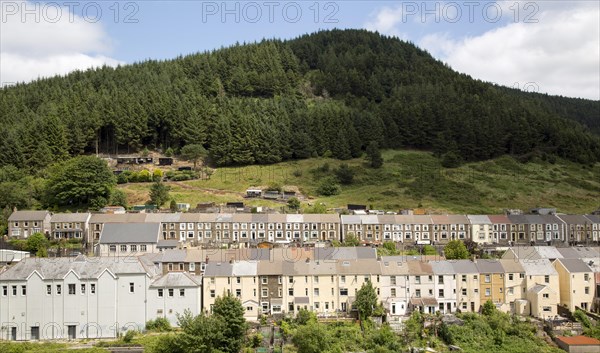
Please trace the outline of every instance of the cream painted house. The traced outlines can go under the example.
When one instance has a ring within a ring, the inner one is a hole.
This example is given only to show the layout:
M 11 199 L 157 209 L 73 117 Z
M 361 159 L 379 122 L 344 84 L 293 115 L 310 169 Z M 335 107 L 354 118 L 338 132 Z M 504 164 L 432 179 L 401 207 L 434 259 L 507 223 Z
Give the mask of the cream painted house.
M 232 261 L 228 262 L 210 262 L 206 265 L 202 282 L 203 294 L 203 306 L 204 311 L 211 312 L 216 298 L 225 294 L 230 293 L 240 300 L 245 310 L 244 317 L 248 320 L 257 320 L 261 313 L 260 306 L 260 298 L 257 270 L 258 265 L 256 261 Z
M 549 317 L 557 314 L 557 307 L 560 303 L 561 293 L 560 289 L 559 274 L 548 259 L 539 259 L 535 260 L 518 260 L 525 271 L 525 285 L 523 298 L 528 300 L 530 306 L 528 314 L 537 317 Z
M 480 286 L 479 271 L 473 262 L 469 260 L 451 260 L 452 265 L 456 274 L 457 304 L 457 308 L 463 312 L 469 311 L 470 312 L 478 312 L 481 305 L 480 293 L 479 292 Z
M 554 267 L 558 273 L 560 290 L 560 304 L 573 312 L 578 308 L 586 310 L 591 310 L 594 297 L 594 289 L 595 283 L 593 270 L 583 261 L 579 259 L 558 259 L 553 262 Z

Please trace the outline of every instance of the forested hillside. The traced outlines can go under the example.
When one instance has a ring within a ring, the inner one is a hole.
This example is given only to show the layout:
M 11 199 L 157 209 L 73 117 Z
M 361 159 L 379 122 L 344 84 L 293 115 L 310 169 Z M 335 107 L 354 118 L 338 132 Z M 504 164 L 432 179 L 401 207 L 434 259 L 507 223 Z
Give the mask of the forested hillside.
M 10 164 L 31 171 L 38 170 L 56 161 L 87 152 L 125 153 L 147 148 L 177 149 L 187 144 L 201 144 L 207 147 L 214 165 L 264 164 L 324 155 L 346 160 L 361 155 L 369 143 L 375 141 L 383 148 L 412 148 L 432 150 L 437 156 L 452 152 L 466 161 L 484 160 L 506 154 L 526 157 L 556 155 L 582 164 L 600 161 L 600 102 L 526 93 L 482 82 L 455 72 L 412 44 L 363 30 L 333 30 L 307 35 L 288 41 L 270 40 L 181 57 L 167 61 L 149 61 L 117 68 L 107 67 L 0 89 L 0 167 Z

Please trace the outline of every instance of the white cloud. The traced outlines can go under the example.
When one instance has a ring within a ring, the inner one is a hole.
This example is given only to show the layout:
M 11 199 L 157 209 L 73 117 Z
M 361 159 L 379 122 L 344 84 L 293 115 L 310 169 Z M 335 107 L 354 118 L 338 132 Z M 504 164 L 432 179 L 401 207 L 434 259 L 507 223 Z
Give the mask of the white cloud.
M 69 12 L 68 7 L 60 7 L 53 3 L 49 5 L 40 4 L 36 5 L 30 2 L 3 2 L 0 36 L 0 84 L 7 84 L 19 82 L 27 82 L 42 77 L 67 74 L 72 71 L 105 65 L 115 66 L 121 63 L 109 56 L 112 44 L 110 39 L 103 29 L 101 24 L 92 18 L 84 18 Z
M 402 8 L 383 7 L 370 15 L 370 20 L 365 24 L 365 28 L 372 31 L 376 31 L 383 34 L 397 37 L 401 39 L 406 39 L 406 34 L 400 32 L 397 27 L 401 23 L 403 14 Z
M 410 38 L 438 58 L 446 62 L 457 71 L 466 73 L 476 78 L 512 87 L 539 87 L 539 92 L 567 96 L 600 99 L 600 35 L 598 28 L 600 21 L 600 5 L 596 2 L 519 2 L 508 0 L 498 2 L 503 10 L 503 21 L 499 21 L 497 27 L 477 35 L 462 37 L 449 30 L 465 30 L 460 25 L 449 27 L 442 31 L 437 32 L 434 26 L 427 27 L 430 33 L 417 38 Z M 387 33 L 394 33 L 402 20 L 402 12 L 382 9 L 374 18 L 385 20 L 372 22 L 381 24 Z M 524 23 L 528 15 L 530 20 L 537 20 L 537 23 Z M 472 24 L 470 28 L 478 30 L 477 24 Z M 540 7 L 525 7 L 533 4 Z

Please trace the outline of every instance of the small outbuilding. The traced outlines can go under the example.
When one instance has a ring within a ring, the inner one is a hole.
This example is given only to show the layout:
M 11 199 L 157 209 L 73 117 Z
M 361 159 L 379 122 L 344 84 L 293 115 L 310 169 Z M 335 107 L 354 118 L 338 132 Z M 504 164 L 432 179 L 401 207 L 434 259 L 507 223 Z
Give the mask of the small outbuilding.
M 560 348 L 570 353 L 600 353 L 600 340 L 581 335 L 579 336 L 556 336 L 556 342 Z

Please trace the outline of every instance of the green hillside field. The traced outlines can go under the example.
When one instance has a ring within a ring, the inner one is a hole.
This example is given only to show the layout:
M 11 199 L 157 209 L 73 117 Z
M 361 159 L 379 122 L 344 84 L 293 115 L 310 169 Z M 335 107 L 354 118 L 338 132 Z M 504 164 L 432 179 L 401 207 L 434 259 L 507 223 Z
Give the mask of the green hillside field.
M 553 207 L 564 213 L 588 213 L 600 207 L 600 163 L 593 165 L 582 165 L 558 159 L 553 163 L 535 159 L 528 163 L 521 163 L 507 156 L 487 161 L 470 163 L 451 169 L 442 168 L 439 161 L 428 152 L 408 150 L 388 150 L 383 153 L 385 163 L 381 169 L 371 169 L 363 158 L 344 161 L 325 158 L 315 158 L 263 166 L 231 167 L 217 168 L 210 179 L 167 183 L 171 186 L 171 195 L 179 202 L 191 203 L 192 207 L 201 202 L 223 203 L 233 201 L 246 201 L 248 205 L 279 207 L 285 203 L 256 199 L 244 199 L 245 190 L 249 187 L 266 187 L 273 184 L 300 191 L 305 197 L 302 203 L 304 208 L 319 203 L 324 203 L 328 209 L 344 207 L 349 203 L 365 204 L 377 209 L 396 211 L 400 209 L 423 207 L 431 212 L 471 214 L 500 213 L 504 208 L 517 208 L 525 210 L 538 206 Z M 342 186 L 341 194 L 327 197 L 321 196 L 316 191 L 323 178 L 335 177 L 334 170 L 346 162 L 355 173 L 354 183 Z M 127 193 L 129 204 L 143 203 L 148 200 L 149 183 L 132 183 L 119 186 Z

